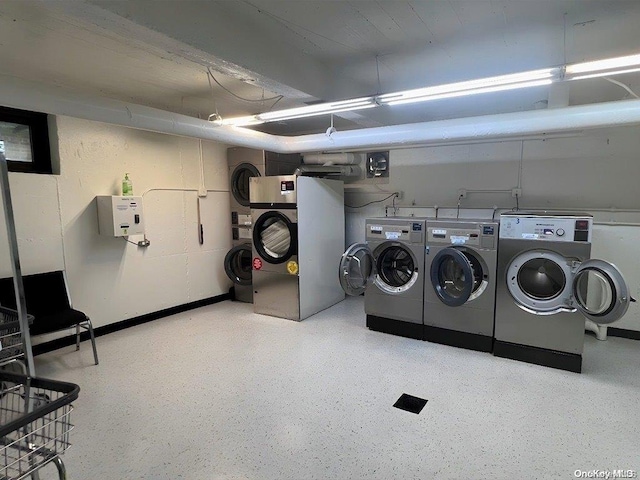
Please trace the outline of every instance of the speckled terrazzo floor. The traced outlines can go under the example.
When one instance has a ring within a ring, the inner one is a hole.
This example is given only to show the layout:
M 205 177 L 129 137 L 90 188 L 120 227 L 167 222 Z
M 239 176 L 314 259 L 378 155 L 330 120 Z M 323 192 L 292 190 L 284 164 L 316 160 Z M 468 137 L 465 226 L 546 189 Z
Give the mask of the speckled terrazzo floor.
M 79 383 L 82 390 L 75 407 L 71 449 L 63 456 L 71 480 L 106 479 L 476 479 L 572 479 L 576 470 L 624 468 L 640 470 L 640 342 L 615 338 L 602 343 L 589 336 L 586 343 L 582 375 L 496 358 L 490 355 L 381 334 L 365 329 L 362 298 L 353 298 L 300 323 L 253 314 L 250 306 L 227 301 L 98 338 L 101 365 L 93 367 L 90 345 L 85 342 L 79 355 L 71 347 L 37 357 L 37 374 Z M 391 407 L 403 392 L 430 400 L 419 416 Z M 41 479 L 57 478 L 53 466 L 44 468 Z

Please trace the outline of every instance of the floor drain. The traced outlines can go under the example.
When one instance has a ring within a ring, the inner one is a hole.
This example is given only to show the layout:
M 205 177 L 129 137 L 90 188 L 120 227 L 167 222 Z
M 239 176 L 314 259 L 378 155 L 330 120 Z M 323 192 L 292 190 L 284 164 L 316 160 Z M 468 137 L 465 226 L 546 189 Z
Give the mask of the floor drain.
M 394 407 L 407 411 L 412 413 L 419 414 L 426 404 L 427 404 L 428 400 L 406 394 L 402 394 L 393 406 Z

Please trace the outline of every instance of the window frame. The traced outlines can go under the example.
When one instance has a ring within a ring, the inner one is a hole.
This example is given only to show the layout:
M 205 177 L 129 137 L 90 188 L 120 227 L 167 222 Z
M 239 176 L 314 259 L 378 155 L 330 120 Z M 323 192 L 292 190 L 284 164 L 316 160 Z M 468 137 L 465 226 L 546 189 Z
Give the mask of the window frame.
M 48 115 L 43 113 L 22 110 L 0 106 L 0 121 L 25 125 L 29 127 L 32 158 L 32 162 L 24 162 L 7 160 L 8 171 L 15 172 L 47 174 L 53 174 L 49 136 Z

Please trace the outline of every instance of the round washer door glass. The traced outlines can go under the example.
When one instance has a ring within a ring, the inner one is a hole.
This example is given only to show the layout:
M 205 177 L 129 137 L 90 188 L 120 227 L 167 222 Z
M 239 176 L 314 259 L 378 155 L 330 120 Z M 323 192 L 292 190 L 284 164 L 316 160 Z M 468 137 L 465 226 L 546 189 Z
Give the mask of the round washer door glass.
M 442 250 L 436 254 L 431 264 L 430 275 L 433 287 L 440 300 L 447 305 L 452 306 L 458 306 L 462 305 L 468 301 L 475 287 L 478 288 L 482 283 L 482 270 L 480 266 L 479 278 L 473 267 L 467 254 L 453 247 L 449 247 Z
M 235 168 L 231 176 L 230 184 L 232 193 L 238 203 L 244 206 L 250 206 L 250 201 L 249 190 L 250 178 L 255 177 L 259 177 L 260 173 L 254 165 L 247 163 L 242 163 Z
M 376 259 L 376 266 L 377 274 L 375 280 L 377 286 L 388 293 L 400 293 L 405 291 L 412 287 L 417 280 L 418 274 L 418 269 L 413 256 L 407 248 L 401 244 L 395 243 L 383 244 L 374 252 Z
M 250 244 L 233 247 L 226 255 L 224 261 L 224 267 L 227 275 L 236 285 L 251 285 L 252 281 L 252 250 Z
M 601 260 L 594 259 L 583 262 L 575 273 L 573 284 L 573 296 L 577 307 L 584 316 L 599 324 L 609 324 L 621 318 L 626 312 L 631 301 L 629 289 L 621 273 L 615 265 Z
M 267 212 L 260 216 L 253 227 L 253 235 L 254 245 L 262 258 L 270 263 L 282 263 L 288 260 L 291 256 L 295 254 L 297 240 L 295 236 L 295 226 L 286 216 L 279 212 Z

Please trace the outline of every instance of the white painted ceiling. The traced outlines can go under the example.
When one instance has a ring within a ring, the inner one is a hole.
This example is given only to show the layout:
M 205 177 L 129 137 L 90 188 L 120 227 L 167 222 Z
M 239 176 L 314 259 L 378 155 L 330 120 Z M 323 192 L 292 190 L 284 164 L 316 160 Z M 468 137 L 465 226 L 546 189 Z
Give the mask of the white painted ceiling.
M 105 96 L 203 118 L 217 112 L 225 118 L 325 101 L 329 101 L 622 55 L 640 53 L 640 1 L 540 0 L 493 1 L 478 0 L 454 1 L 229 0 L 225 1 L 199 0 L 1 0 L 0 5 L 0 74 L 62 86 L 74 91 Z M 512 91 L 346 113 L 333 119 L 338 130 L 551 107 L 567 102 L 573 105 L 630 98 L 630 93 L 602 78 L 572 83 L 567 96 L 555 86 Z M 323 132 L 329 125 L 329 116 L 260 125 L 259 130 L 280 134 Z M 640 93 L 640 74 L 629 74 L 615 78 Z

